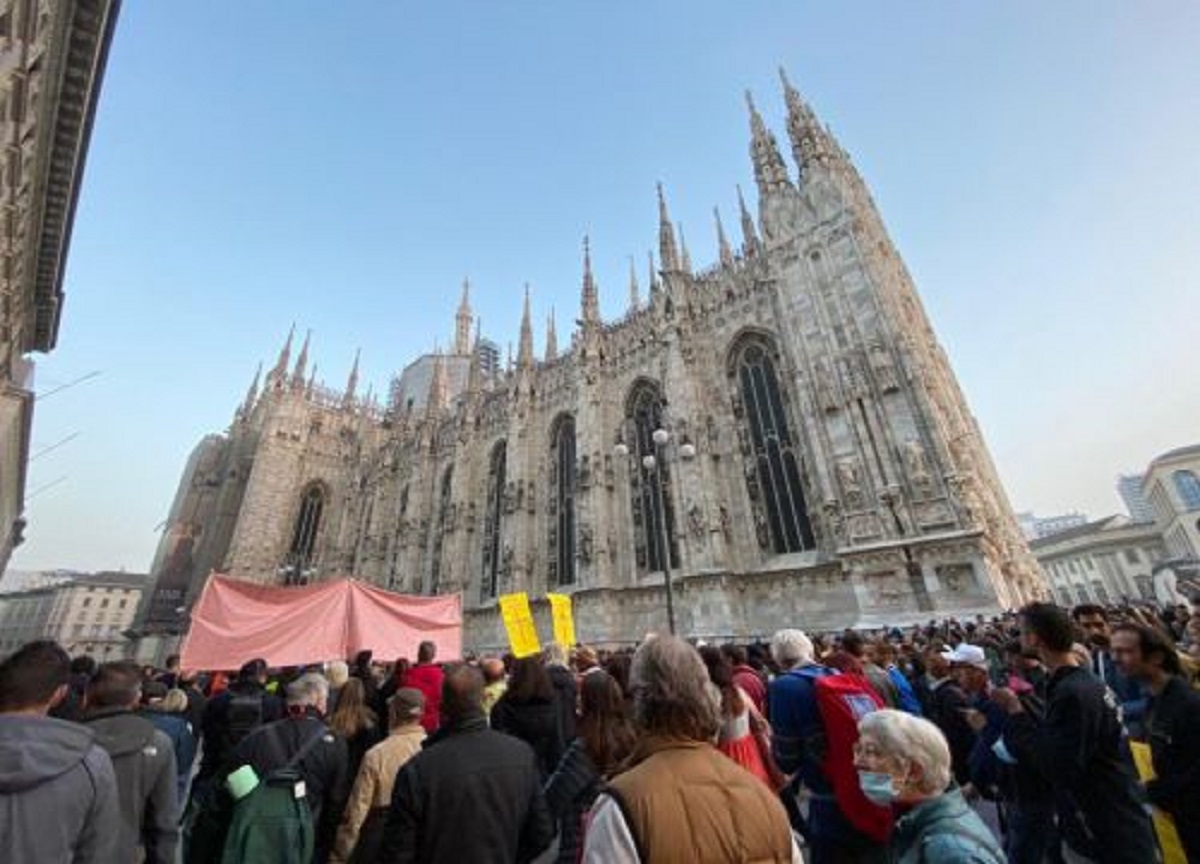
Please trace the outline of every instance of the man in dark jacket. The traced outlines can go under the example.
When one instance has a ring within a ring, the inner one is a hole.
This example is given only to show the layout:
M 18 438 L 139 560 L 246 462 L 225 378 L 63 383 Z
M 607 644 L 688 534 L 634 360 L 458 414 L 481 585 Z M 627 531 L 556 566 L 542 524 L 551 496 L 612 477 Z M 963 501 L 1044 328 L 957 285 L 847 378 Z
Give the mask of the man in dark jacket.
M 561 643 L 553 642 L 546 647 L 544 654 L 545 664 L 554 690 L 558 711 L 562 741 L 569 742 L 575 738 L 578 691 L 575 675 L 569 667 L 566 649 Z
M 110 755 L 116 776 L 121 816 L 115 861 L 143 860 L 148 864 L 174 864 L 179 838 L 175 759 L 170 739 L 149 721 L 135 712 L 140 702 L 142 677 L 138 665 L 118 660 L 101 665 L 87 688 L 85 723 L 94 731 L 98 742 Z M 144 859 L 138 857 L 139 846 L 144 850 Z
M 1143 624 L 1123 623 L 1115 627 L 1112 636 L 1113 657 L 1122 674 L 1147 686 L 1151 694 L 1145 717 L 1145 725 L 1156 777 L 1146 784 L 1148 799 L 1173 817 L 1189 861 L 1200 861 L 1200 694 L 1189 688 L 1174 646 L 1159 632 Z
M 438 732 L 425 741 L 424 750 L 404 765 L 395 781 L 380 864 L 465 864 L 509 864 L 530 861 L 551 844 L 556 831 L 543 795 L 537 759 L 529 745 L 517 739 L 489 729 L 482 710 L 483 678 L 477 668 L 456 666 L 445 675 L 442 696 L 443 723 Z
M 295 767 L 304 780 L 304 794 L 311 811 L 315 830 L 315 862 L 324 862 L 333 845 L 341 815 L 350 790 L 348 743 L 330 732 L 322 720 L 328 699 L 328 682 L 319 673 L 307 673 L 288 685 L 288 717 L 259 728 L 239 743 L 230 761 L 230 768 L 249 764 L 260 779 L 283 767 L 314 737 L 321 736 L 322 740 L 306 754 Z
M 951 661 L 954 652 L 943 653 L 930 651 L 926 656 L 926 668 L 930 681 L 931 695 L 927 717 L 938 726 L 946 737 L 951 752 L 954 778 L 961 787 L 970 784 L 970 758 L 975 746 L 977 737 L 967 720 L 966 710 L 970 708 L 969 698 L 952 675 Z
M 1132 772 L 1123 753 L 1123 732 L 1114 702 L 1101 682 L 1080 666 L 1072 651 L 1074 636 L 1072 622 L 1066 611 L 1050 603 L 1033 603 L 1021 610 L 1022 639 L 1027 647 L 1035 648 L 1051 673 L 1047 690 L 1046 715 L 1042 723 L 1030 716 L 1017 696 L 1009 688 L 996 688 L 991 698 L 1010 715 L 1002 737 L 1006 747 L 1019 764 L 1034 765 L 1063 801 L 1076 812 L 1059 813 L 1065 826 L 1078 814 L 1084 836 L 1067 837 L 1070 846 L 1104 864 L 1142 864 L 1156 860 L 1157 848 L 1149 818 L 1141 805 Z
M 258 727 L 281 719 L 285 714 L 282 699 L 266 691 L 268 666 L 264 660 L 256 659 L 243 665 L 235 682 L 225 691 L 210 700 L 205 708 L 201 728 L 203 743 L 203 756 L 194 787 L 194 795 L 203 794 L 214 780 L 219 781 L 227 771 L 227 762 L 237 744 Z
M 70 862 L 74 864 L 107 864 L 118 860 L 117 844 L 119 815 L 116 780 L 109 755 L 96 744 L 92 729 L 47 716 L 54 705 L 67 697 L 70 658 L 57 644 L 47 641 L 31 642 L 0 664 L 0 814 L 0 860 L 7 862 Z

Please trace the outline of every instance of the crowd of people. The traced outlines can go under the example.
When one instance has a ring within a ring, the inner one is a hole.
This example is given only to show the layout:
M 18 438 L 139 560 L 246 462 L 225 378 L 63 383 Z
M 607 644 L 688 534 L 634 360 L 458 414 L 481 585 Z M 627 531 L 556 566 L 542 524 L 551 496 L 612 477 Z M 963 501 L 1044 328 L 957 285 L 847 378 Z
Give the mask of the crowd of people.
M 442 665 L 431 642 L 417 646 L 415 662 L 376 663 L 370 652 L 308 668 L 274 669 L 256 658 L 234 672 L 180 670 L 176 657 L 164 669 L 70 657 L 54 642 L 34 641 L 0 663 L 0 860 L 18 862 L 331 862 L 564 862 L 814 862 L 1030 863 L 1200 861 L 1200 601 L 1190 607 L 1032 605 L 1000 617 L 934 621 L 925 626 L 813 635 L 786 629 L 759 643 L 715 645 L 652 634 L 640 646 L 609 650 L 552 644 L 540 655 L 465 657 Z M 1174 821 L 1175 842 L 1152 810 Z

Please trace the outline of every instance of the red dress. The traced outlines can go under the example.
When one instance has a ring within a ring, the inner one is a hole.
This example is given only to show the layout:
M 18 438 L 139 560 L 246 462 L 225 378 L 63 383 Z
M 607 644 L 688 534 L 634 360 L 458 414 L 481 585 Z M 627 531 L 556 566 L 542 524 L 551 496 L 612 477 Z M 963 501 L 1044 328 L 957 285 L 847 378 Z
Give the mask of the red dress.
M 744 706 L 741 713 L 735 716 L 724 716 L 716 745 L 718 750 L 761 780 L 767 785 L 771 785 L 768 772 L 763 762 L 756 740 L 751 732 L 750 721 L 750 709 Z M 744 702 L 750 701 L 743 693 Z

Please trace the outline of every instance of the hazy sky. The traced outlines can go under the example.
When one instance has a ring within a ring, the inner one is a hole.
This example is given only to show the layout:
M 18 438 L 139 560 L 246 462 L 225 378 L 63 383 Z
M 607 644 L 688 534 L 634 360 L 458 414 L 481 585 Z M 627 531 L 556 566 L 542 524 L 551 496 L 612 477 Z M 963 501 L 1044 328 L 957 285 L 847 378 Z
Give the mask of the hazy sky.
M 146 569 L 188 453 L 203 434 L 224 430 L 260 359 L 271 363 L 290 324 L 312 328 L 319 377 L 341 387 L 359 345 L 366 379 L 379 391 L 412 356 L 450 338 L 460 281 L 469 274 L 486 333 L 503 345 L 516 339 L 523 282 L 531 283 L 538 325 L 553 305 L 564 341 L 578 309 L 581 236 L 589 232 L 605 315 L 619 315 L 626 297 L 628 258 L 656 246 L 655 182 L 662 180 L 698 267 L 716 259 L 710 209 L 718 204 L 736 235 L 735 183 L 753 192 L 743 88 L 752 88 L 768 121 L 786 142 L 776 67 L 782 64 L 860 167 L 925 301 L 1018 509 L 1116 512 L 1115 477 L 1200 434 L 1200 4 L 1079 2 L 923 3 L 676 2 L 171 3 L 125 2 L 106 76 L 71 248 L 59 348 L 38 366 L 39 392 L 100 369 L 101 375 L 38 403 L 33 451 L 79 436 L 31 462 L 27 538 L 12 566 Z

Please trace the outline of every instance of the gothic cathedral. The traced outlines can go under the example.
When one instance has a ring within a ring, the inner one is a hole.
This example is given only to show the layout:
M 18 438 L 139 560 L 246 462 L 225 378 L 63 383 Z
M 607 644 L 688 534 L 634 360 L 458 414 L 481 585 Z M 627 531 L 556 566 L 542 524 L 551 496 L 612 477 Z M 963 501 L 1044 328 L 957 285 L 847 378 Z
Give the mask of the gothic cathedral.
M 630 642 L 665 628 L 664 572 L 670 573 L 678 633 L 689 637 L 753 639 L 788 625 L 821 630 L 913 622 L 940 615 L 1007 608 L 1044 595 L 1044 580 L 1022 536 L 975 420 L 865 184 L 846 153 L 784 77 L 787 125 L 799 179 L 791 176 L 774 138 L 750 99 L 751 154 L 758 195 L 757 220 L 740 199 L 742 243 L 734 249 L 718 220 L 719 262 L 696 272 L 659 189 L 659 256 L 651 264 L 645 301 L 632 273 L 628 311 L 619 321 L 602 321 L 586 244 L 579 324 L 561 353 L 551 326 L 543 359 L 536 358 L 527 296 L 516 360 L 501 368 L 493 346 L 474 335 L 466 289 L 458 312 L 454 350 L 419 358 L 395 380 L 387 399 L 359 395 L 357 363 L 344 391 L 331 391 L 309 378 L 307 338 L 293 366 L 291 337 L 260 387 L 257 377 L 226 435 L 205 437 L 187 465 L 154 567 L 157 582 L 146 626 L 162 625 L 195 597 L 212 569 L 257 582 L 301 584 L 348 574 L 405 593 L 463 592 L 466 647 L 495 650 L 505 644 L 495 600 L 509 591 L 572 593 L 580 639 L 599 644 Z

